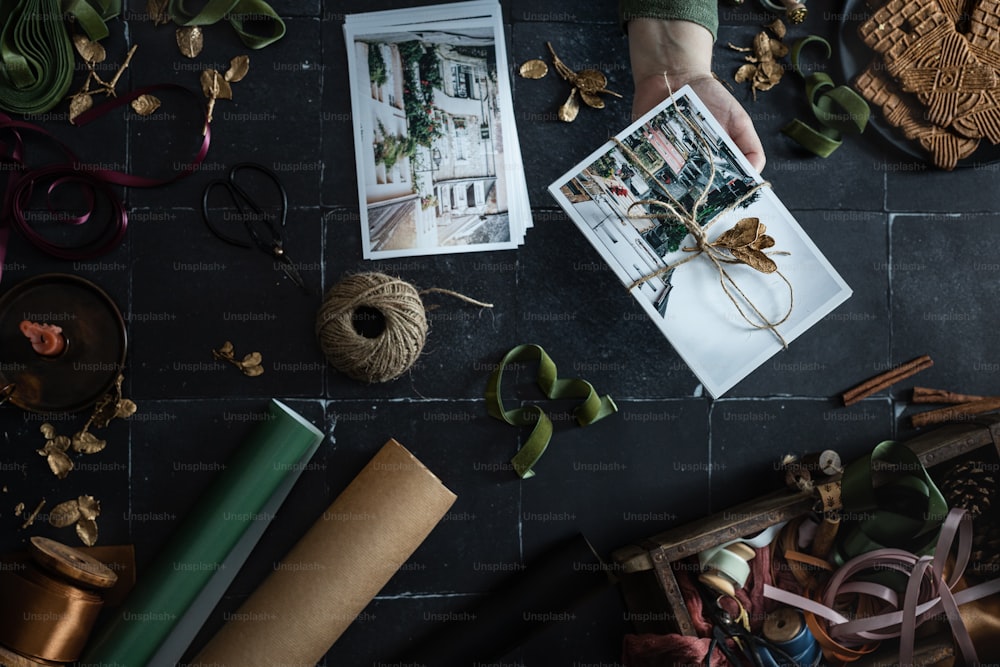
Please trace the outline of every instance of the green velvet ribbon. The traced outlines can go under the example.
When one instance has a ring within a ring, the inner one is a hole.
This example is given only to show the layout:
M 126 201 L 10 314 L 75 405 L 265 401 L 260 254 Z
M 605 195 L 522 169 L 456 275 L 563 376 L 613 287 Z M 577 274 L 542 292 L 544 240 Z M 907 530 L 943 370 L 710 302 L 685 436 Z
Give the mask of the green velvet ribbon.
M 536 383 L 548 399 L 584 399 L 574 410 L 574 417 L 579 425 L 586 426 L 618 411 L 617 407 L 610 395 L 598 396 L 591 384 L 581 379 L 560 379 L 555 364 L 540 346 L 532 344 L 523 344 L 515 347 L 507 353 L 489 379 L 485 394 L 488 413 L 493 417 L 515 426 L 534 425 L 527 439 L 511 461 L 515 471 L 523 480 L 534 476 L 533 467 L 545 451 L 551 438 L 553 430 L 552 422 L 539 406 L 533 405 L 508 410 L 504 408 L 501 396 L 501 387 L 503 372 L 510 363 L 538 361 Z
M 847 522 L 839 535 L 835 558 L 839 565 L 860 554 L 881 548 L 898 548 L 917 554 L 931 553 L 936 543 L 939 529 L 948 512 L 946 501 L 915 454 L 905 445 L 892 441 L 884 441 L 876 446 L 870 454 L 855 461 L 846 468 L 842 477 L 842 512 Z
M 59 0 L 22 0 L 0 3 L 0 109 L 13 113 L 32 114 L 47 112 L 61 102 L 69 90 L 74 72 L 74 48 L 63 17 L 67 14 L 73 16 L 91 40 L 99 40 L 109 35 L 105 21 L 118 15 L 121 8 L 120 0 L 67 0 L 61 4 Z
M 167 10 L 174 22 L 182 26 L 196 26 L 213 24 L 221 20 L 228 20 L 245 46 L 252 49 L 260 49 L 282 38 L 286 30 L 285 24 L 272 7 L 263 0 L 208 0 L 200 11 L 191 11 L 185 4 L 184 0 L 170 0 Z M 254 24 L 260 24 L 265 29 L 263 33 L 251 32 L 250 27 Z
M 832 49 L 828 41 L 818 36 L 813 35 L 796 41 L 790 52 L 790 60 L 793 70 L 805 79 L 806 95 L 814 116 L 821 126 L 817 129 L 797 119 L 793 120 L 783 128 L 782 132 L 811 152 L 821 157 L 827 157 L 842 144 L 841 134 L 854 135 L 861 134 L 867 125 L 870 114 L 868 103 L 850 87 L 842 85 L 836 86 L 830 76 L 822 72 L 804 73 L 799 64 L 800 53 L 803 47 L 813 42 L 821 43 L 826 49 L 826 59 L 832 55 Z

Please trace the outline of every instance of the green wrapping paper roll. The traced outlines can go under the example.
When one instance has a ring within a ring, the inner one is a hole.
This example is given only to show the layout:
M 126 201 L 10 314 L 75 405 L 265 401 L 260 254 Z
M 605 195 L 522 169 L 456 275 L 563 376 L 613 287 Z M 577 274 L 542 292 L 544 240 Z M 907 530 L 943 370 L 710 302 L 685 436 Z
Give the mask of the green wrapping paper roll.
M 276 495 L 288 493 L 290 479 L 298 475 L 307 459 L 317 448 L 325 435 L 300 415 L 276 400 L 271 400 L 267 419 L 259 423 L 189 514 L 183 520 L 156 559 L 140 576 L 137 585 L 119 611 L 93 639 L 80 664 L 138 667 L 164 662 L 160 648 L 193 607 L 205 606 L 205 599 L 198 599 L 217 573 L 227 572 L 229 582 L 243 561 L 234 566 L 227 560 L 237 548 L 245 550 L 248 534 L 256 531 L 256 538 L 264 531 L 257 520 L 274 503 Z

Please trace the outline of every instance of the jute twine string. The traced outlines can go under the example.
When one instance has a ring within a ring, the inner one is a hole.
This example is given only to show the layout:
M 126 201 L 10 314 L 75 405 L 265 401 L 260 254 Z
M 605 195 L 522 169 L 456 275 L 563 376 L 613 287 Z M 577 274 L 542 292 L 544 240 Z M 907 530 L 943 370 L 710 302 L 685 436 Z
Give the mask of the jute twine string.
M 614 137 L 613 141 L 672 201 L 668 202 L 657 199 L 645 199 L 633 202 L 626 211 L 628 217 L 635 219 L 660 219 L 664 217 L 663 213 L 631 213 L 635 207 L 654 205 L 662 208 L 681 222 L 694 239 L 694 246 L 687 246 L 681 249 L 690 254 L 677 261 L 668 264 L 636 280 L 628 287 L 629 291 L 656 277 L 663 275 L 700 256 L 707 258 L 718 271 L 720 286 L 739 313 L 743 320 L 756 329 L 766 329 L 772 332 L 785 349 L 787 343 L 776 327 L 789 319 L 794 306 L 794 290 L 787 278 L 779 270 L 773 270 L 789 288 L 789 305 L 784 315 L 776 321 L 770 321 L 757 307 L 735 281 L 725 268 L 725 264 L 744 264 L 761 271 L 758 267 L 730 254 L 726 248 L 708 240 L 708 232 L 713 225 L 761 189 L 771 184 L 766 181 L 757 183 L 745 193 L 721 211 L 704 228 L 698 221 L 698 212 L 709 196 L 717 171 L 712 155 L 711 146 L 698 126 L 679 110 L 675 99 L 672 103 L 678 117 L 684 121 L 698 142 L 700 150 L 706 155 L 710 169 L 708 180 L 688 211 L 671 196 L 666 186 L 657 175 L 651 172 L 629 147 Z M 759 321 L 753 321 L 735 297 L 737 293 Z M 757 237 L 748 245 L 753 246 L 763 233 L 764 225 L 757 225 Z M 667 82 L 668 94 L 673 94 Z M 789 254 L 783 252 L 771 254 Z
M 421 299 L 423 293 L 443 293 L 480 307 L 491 308 L 492 304 L 481 302 L 454 291 L 441 288 L 430 288 L 419 291 L 411 284 L 401 279 L 377 272 L 366 272 L 347 276 L 328 291 L 318 312 L 315 327 L 320 346 L 330 364 L 353 379 L 376 383 L 386 382 L 397 378 L 413 365 L 421 353 L 426 342 L 428 326 L 425 307 Z M 355 328 L 354 319 L 359 309 L 370 309 L 378 312 L 384 320 L 384 330 L 376 337 L 366 337 Z

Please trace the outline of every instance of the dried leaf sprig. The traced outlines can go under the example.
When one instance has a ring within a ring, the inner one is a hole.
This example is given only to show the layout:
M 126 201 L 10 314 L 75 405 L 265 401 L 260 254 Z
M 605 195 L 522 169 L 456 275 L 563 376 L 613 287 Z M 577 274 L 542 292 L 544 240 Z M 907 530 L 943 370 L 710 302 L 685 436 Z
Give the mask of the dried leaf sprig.
M 215 105 L 217 99 L 232 99 L 232 90 L 230 84 L 242 80 L 248 72 L 249 66 L 249 57 L 245 54 L 231 59 L 229 67 L 224 75 L 220 74 L 217 70 L 211 68 L 202 71 L 200 79 L 203 92 L 208 99 L 206 119 L 206 125 L 211 122 Z
M 98 529 L 96 521 L 101 512 L 100 502 L 90 495 L 82 495 L 77 498 L 62 502 L 51 509 L 48 519 L 49 524 L 56 528 L 64 528 L 75 524 L 75 529 L 78 536 L 86 546 L 95 546 L 98 536 Z
M 262 363 L 262 355 L 258 352 L 252 352 L 244 356 L 242 360 L 237 360 L 235 357 L 234 344 L 229 341 L 225 341 L 223 345 L 217 350 L 213 349 L 212 354 L 215 359 L 226 361 L 232 364 L 241 370 L 247 376 L 254 377 L 263 374 L 264 370 Z
M 559 118 L 565 122 L 572 122 L 577 116 L 579 109 L 578 95 L 583 102 L 592 108 L 601 109 L 605 108 L 605 102 L 599 95 L 606 94 L 621 98 L 621 95 L 606 88 L 608 80 L 605 74 L 595 69 L 586 69 L 576 72 L 571 69 L 558 57 L 550 43 L 545 43 L 552 57 L 554 67 L 561 77 L 571 83 L 573 87 L 570 96 L 559 109 Z
M 784 67 L 776 60 L 788 54 L 789 48 L 781 41 L 787 32 L 785 26 L 780 19 L 776 19 L 765 27 L 776 36 L 771 38 L 766 29 L 755 36 L 752 47 L 741 47 L 729 44 L 730 49 L 749 54 L 744 57 L 748 62 L 737 69 L 733 79 L 738 83 L 750 81 L 753 100 L 757 100 L 757 90 L 766 91 L 777 85 L 784 73 Z
M 102 93 L 110 97 L 116 97 L 115 89 L 120 78 L 129 65 L 138 45 L 134 43 L 127 53 L 125 59 L 109 82 L 104 82 L 96 72 L 96 65 L 106 60 L 106 51 L 99 43 L 92 41 L 84 35 L 79 34 L 73 36 L 73 43 L 77 52 L 88 66 L 88 76 L 80 90 L 70 97 L 69 119 L 71 123 L 80 115 L 92 107 L 93 103 L 92 95 Z M 95 90 L 90 89 L 92 82 L 98 86 Z

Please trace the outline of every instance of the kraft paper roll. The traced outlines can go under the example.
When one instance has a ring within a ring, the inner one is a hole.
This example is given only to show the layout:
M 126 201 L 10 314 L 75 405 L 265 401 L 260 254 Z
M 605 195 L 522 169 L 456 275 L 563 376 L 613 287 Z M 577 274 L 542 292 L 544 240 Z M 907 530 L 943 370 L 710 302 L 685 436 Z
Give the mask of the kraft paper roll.
M 158 667 L 175 665 L 235 576 L 325 434 L 281 402 L 272 399 L 266 420 L 260 421 L 221 472 L 147 569 L 140 572 L 138 583 L 116 615 L 99 631 L 80 664 Z
M 389 440 L 302 538 L 262 584 L 190 663 L 190 667 L 271 667 L 275 665 L 315 665 L 395 573 L 404 564 L 454 503 L 456 496 L 396 440 Z

